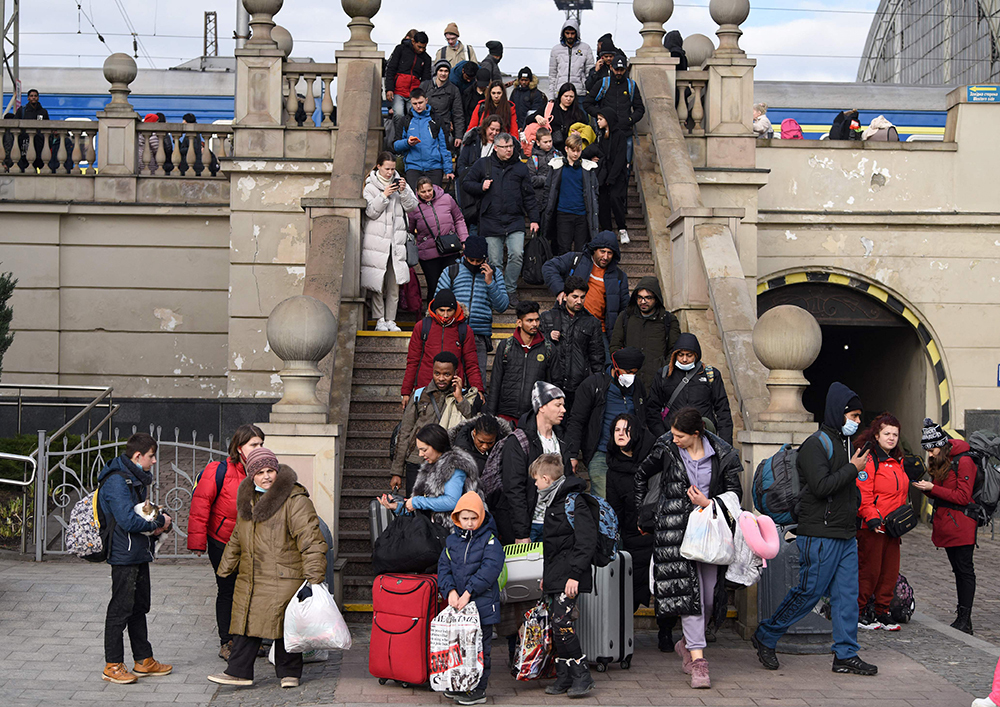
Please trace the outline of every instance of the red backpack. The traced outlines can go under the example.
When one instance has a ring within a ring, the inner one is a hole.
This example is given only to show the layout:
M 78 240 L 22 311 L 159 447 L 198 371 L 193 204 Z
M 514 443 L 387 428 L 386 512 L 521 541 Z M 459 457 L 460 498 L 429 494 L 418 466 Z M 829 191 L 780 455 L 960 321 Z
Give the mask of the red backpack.
M 795 119 L 791 118 L 787 118 L 781 121 L 780 139 L 804 139 L 801 127 Z

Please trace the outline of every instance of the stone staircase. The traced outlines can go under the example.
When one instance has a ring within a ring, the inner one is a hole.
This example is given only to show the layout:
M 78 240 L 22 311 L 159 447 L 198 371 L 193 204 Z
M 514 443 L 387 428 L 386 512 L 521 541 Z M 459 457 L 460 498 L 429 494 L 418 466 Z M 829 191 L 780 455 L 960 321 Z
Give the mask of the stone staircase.
M 392 430 L 401 418 L 400 390 L 405 368 L 407 348 L 416 314 L 400 313 L 397 322 L 404 332 L 374 332 L 374 321 L 369 321 L 365 330 L 357 332 L 350 407 L 346 436 L 344 471 L 340 507 L 340 558 L 348 561 L 344 571 L 344 601 L 349 617 L 362 618 L 370 610 L 371 586 L 374 578 L 370 562 L 369 502 L 377 495 L 388 492 L 390 462 L 388 448 Z M 629 187 L 627 227 L 632 242 L 622 247 L 622 264 L 632 287 L 641 277 L 655 275 L 645 217 L 634 179 Z M 533 286 L 522 283 L 517 290 L 520 301 L 533 300 L 540 302 L 543 312 L 554 304 L 554 296 L 543 286 Z M 494 316 L 493 345 L 513 334 L 515 318 L 513 310 Z M 425 282 L 420 274 L 422 291 L 426 292 Z M 491 354 L 488 359 L 488 367 L 493 366 Z

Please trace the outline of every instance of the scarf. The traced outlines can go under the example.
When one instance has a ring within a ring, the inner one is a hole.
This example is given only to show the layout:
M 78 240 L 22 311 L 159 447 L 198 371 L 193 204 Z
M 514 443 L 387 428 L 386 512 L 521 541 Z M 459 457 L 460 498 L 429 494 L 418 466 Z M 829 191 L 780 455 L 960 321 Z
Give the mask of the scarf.
M 545 514 L 565 480 L 565 476 L 561 477 L 545 489 L 539 490 L 536 504 L 532 519 L 532 524 L 543 523 Z
M 392 183 L 392 179 L 387 180 L 382 178 L 381 174 L 377 170 L 373 170 L 373 174 L 380 185 L 383 189 L 387 187 Z M 394 173 L 393 179 L 395 179 L 395 175 Z

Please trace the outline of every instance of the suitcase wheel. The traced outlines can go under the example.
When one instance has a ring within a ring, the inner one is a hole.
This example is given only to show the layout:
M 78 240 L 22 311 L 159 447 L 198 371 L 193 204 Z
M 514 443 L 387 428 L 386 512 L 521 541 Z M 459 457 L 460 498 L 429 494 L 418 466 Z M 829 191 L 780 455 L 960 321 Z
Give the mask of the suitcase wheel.
M 624 670 L 630 669 L 632 656 L 629 656 L 620 662 L 620 667 Z
M 602 673 L 607 672 L 608 663 L 606 662 L 599 662 L 595 665 L 597 672 Z
M 379 677 L 378 682 L 380 685 L 384 685 L 386 684 L 388 680 L 385 678 L 380 678 Z
M 399 685 L 404 688 L 409 688 L 410 686 L 410 684 L 406 682 L 400 682 Z

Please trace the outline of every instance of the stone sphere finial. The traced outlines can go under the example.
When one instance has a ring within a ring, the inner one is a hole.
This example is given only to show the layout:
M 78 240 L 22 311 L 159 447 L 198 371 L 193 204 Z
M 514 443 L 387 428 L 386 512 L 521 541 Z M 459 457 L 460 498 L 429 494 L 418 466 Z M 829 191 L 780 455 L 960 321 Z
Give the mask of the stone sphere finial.
M 715 51 L 716 56 L 744 56 L 745 52 L 740 48 L 738 43 L 742 32 L 739 27 L 748 17 L 750 10 L 750 0 L 710 0 L 709 8 L 712 19 L 720 26 L 716 33 L 719 38 L 719 46 Z
M 271 37 L 277 44 L 278 48 L 283 54 L 286 59 L 290 57 L 294 44 L 292 36 L 288 30 L 279 25 L 275 25 L 271 31 Z
M 104 61 L 103 68 L 104 77 L 111 85 L 109 91 L 113 99 L 105 108 L 105 112 L 123 112 L 127 113 L 134 112 L 133 106 L 128 102 L 127 97 L 130 93 L 129 85 L 134 81 L 137 76 L 138 70 L 135 60 L 127 54 L 121 53 L 114 53 Z
M 381 5 L 381 0 L 341 0 L 342 8 L 351 19 L 348 25 L 352 37 L 344 44 L 345 48 L 352 48 L 377 49 L 377 44 L 372 40 L 371 35 L 374 25 L 370 20 L 379 12 Z
M 687 57 L 690 69 L 696 69 L 701 67 L 707 59 L 711 58 L 715 50 L 714 42 L 710 38 L 703 34 L 692 34 L 684 39 L 683 43 L 683 47 Z
M 329 354 L 336 342 L 338 321 L 326 304 L 307 296 L 295 296 L 278 303 L 267 320 L 267 337 L 270 348 L 285 364 L 280 374 L 284 388 L 282 399 L 273 406 L 273 411 L 288 421 L 289 415 L 304 415 L 302 421 L 324 421 L 329 407 L 317 399 L 316 388 L 321 376 L 317 363 Z
M 802 372 L 818 358 L 822 344 L 822 331 L 816 319 L 807 311 L 794 305 L 780 305 L 769 310 L 759 318 L 754 328 L 752 338 L 754 351 L 761 363 L 770 370 L 767 385 L 770 395 L 770 406 L 761 416 L 761 420 L 781 422 L 810 422 L 812 418 L 802 404 L 802 393 L 809 383 Z
M 674 7 L 673 0 L 633 0 L 633 14 L 643 25 L 640 33 L 643 38 L 643 45 L 636 51 L 637 55 L 659 54 L 667 51 L 663 46 L 663 39 L 665 32 L 663 25 L 671 18 Z
M 260 49 L 272 49 L 276 47 L 276 43 L 271 34 L 275 24 L 272 17 L 279 12 L 283 5 L 283 0 L 242 0 L 243 5 L 250 15 L 249 23 L 251 30 L 251 37 L 246 43 L 247 48 Z

